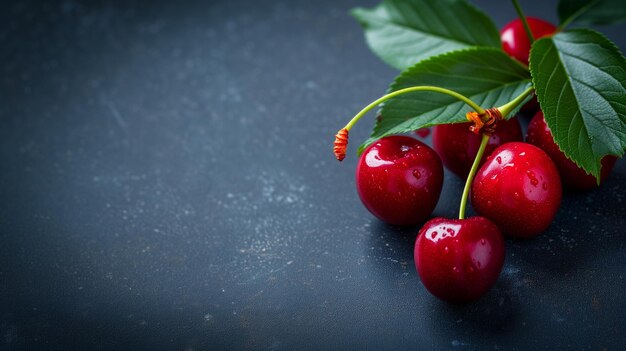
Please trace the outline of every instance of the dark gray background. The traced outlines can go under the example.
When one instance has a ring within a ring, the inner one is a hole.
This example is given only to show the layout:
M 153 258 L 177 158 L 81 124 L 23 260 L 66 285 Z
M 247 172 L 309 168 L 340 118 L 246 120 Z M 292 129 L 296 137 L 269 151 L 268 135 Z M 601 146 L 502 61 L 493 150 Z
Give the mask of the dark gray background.
M 369 52 L 358 24 L 346 14 L 351 7 L 373 5 L 377 1 L 230 1 L 94 2 L 3 2 L 0 14 L 0 283 L 0 349 L 170 349 L 174 350 L 235 349 L 304 349 L 345 348 L 434 349 L 619 348 L 626 340 L 625 163 L 622 159 L 601 189 L 584 194 L 568 194 L 550 230 L 533 241 L 508 241 L 505 267 L 495 287 L 480 301 L 459 307 L 443 303 L 426 292 L 414 270 L 412 252 L 417 228 L 397 229 L 375 220 L 362 206 L 354 189 L 355 146 L 368 135 L 374 116 L 354 128 L 348 158 L 340 165 L 330 153 L 334 134 L 362 106 L 382 94 L 396 73 Z M 462 180 L 446 172 L 445 189 L 434 216 L 456 216 Z M 516 16 L 509 1 L 476 1 L 501 26 Z M 555 1 L 521 1 L 528 13 L 555 21 Z M 601 30 L 625 49 L 624 25 Z

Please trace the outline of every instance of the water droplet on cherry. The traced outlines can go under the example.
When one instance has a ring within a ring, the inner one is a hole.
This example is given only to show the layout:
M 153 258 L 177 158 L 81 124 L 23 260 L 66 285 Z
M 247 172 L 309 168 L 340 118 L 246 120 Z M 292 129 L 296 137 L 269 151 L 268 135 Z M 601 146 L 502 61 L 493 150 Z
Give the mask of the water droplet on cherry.
M 536 177 L 533 171 L 529 170 L 527 170 L 526 173 L 530 181 L 533 186 L 537 186 L 539 182 Z
M 413 175 L 416 179 L 420 179 L 421 177 L 421 172 L 419 170 L 415 169 L 412 173 Z

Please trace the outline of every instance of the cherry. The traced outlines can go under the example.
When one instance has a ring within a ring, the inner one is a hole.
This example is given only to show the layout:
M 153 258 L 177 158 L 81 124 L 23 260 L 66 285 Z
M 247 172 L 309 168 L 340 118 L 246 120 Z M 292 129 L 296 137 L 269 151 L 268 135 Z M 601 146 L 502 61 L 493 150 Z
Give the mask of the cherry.
M 471 122 L 466 123 L 450 124 L 439 125 L 433 128 L 433 146 L 441 158 L 444 165 L 451 171 L 463 179 L 468 175 L 479 148 L 481 140 L 481 136 L 470 131 L 469 128 Z M 490 138 L 486 148 L 485 153 L 481 162 L 499 146 L 507 142 L 523 140 L 522 130 L 516 117 L 507 120 L 498 122 L 495 132 Z
M 518 18 L 504 26 L 500 33 L 503 50 L 509 55 L 515 58 L 528 66 L 529 60 L 528 62 L 531 45 L 523 24 L 521 20 Z M 550 23 L 535 17 L 526 17 L 528 24 L 535 40 L 542 37 L 554 34 L 558 28 Z
M 431 128 L 427 127 L 423 128 L 421 128 L 417 130 L 414 131 L 417 136 L 423 139 L 427 138 L 430 134 L 431 132 Z
M 558 172 L 554 164 L 546 153 L 534 145 L 518 142 L 511 142 L 498 147 L 479 170 L 472 184 L 471 197 L 473 206 L 477 213 L 490 219 L 506 234 L 514 237 L 529 238 L 535 237 L 547 229 L 555 215 L 560 205 L 562 194 L 562 186 Z
M 419 232 L 414 249 L 414 257 L 417 270 L 422 282 L 428 291 L 440 299 L 450 302 L 456 303 L 473 301 L 484 295 L 489 288 L 494 285 L 501 271 L 505 255 L 505 246 L 501 232 L 495 224 L 483 217 L 471 217 L 466 219 L 457 219 L 435 218 L 427 222 Z
M 509 55 L 521 62 L 527 65 L 529 64 L 529 56 L 531 45 L 521 20 L 518 18 L 504 26 L 500 33 L 503 50 Z M 542 37 L 554 34 L 558 28 L 547 21 L 532 17 L 526 17 L 529 26 L 534 38 L 538 39 Z M 522 106 L 521 112 L 532 114 L 539 110 L 539 105 L 535 96 L 529 102 Z
M 356 184 L 359 195 L 366 208 L 374 215 L 386 223 L 394 225 L 415 225 L 421 223 L 431 214 L 437 203 L 441 192 L 443 181 L 443 166 L 436 152 L 422 142 L 407 136 L 390 136 L 381 139 L 369 146 L 361 156 L 356 169 Z
M 554 138 L 549 127 L 547 125 L 542 111 L 538 111 L 532 119 L 529 124 L 526 138 L 528 143 L 535 145 L 547 153 L 553 161 L 559 172 L 564 186 L 571 189 L 578 190 L 587 190 L 595 188 L 598 185 L 595 177 L 586 173 L 583 169 L 579 167 L 571 160 L 567 158 L 554 141 Z M 609 175 L 617 159 L 615 156 L 605 156 L 601 162 L 601 182 L 603 182 Z

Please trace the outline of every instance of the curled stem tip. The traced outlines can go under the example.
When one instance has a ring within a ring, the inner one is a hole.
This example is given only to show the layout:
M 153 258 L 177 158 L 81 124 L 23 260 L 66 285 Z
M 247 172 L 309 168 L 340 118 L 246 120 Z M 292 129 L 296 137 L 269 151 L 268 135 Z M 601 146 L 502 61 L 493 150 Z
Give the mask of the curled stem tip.
M 336 159 L 341 162 L 345 157 L 348 143 L 349 133 L 348 129 L 344 128 L 337 132 L 335 138 L 333 150 L 335 155 Z

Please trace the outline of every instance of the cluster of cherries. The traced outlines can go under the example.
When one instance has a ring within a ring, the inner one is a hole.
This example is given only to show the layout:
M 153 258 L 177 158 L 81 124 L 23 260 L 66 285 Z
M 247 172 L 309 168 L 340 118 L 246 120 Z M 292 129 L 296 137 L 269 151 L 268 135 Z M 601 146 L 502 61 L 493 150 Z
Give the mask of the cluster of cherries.
M 597 186 L 596 180 L 564 155 L 555 143 L 542 112 L 538 110 L 530 122 L 525 143 L 518 118 L 499 121 L 486 146 L 479 168 L 471 185 L 471 202 L 478 216 L 460 219 L 435 218 L 426 222 L 418 234 L 414 251 L 415 264 L 423 285 L 434 295 L 443 300 L 455 303 L 473 301 L 485 294 L 496 281 L 502 269 L 505 253 L 503 234 L 516 238 L 533 238 L 546 230 L 559 209 L 563 187 L 575 190 L 588 190 Z M 362 153 L 356 171 L 356 183 L 359 195 L 366 208 L 379 219 L 392 225 L 407 226 L 420 224 L 429 217 L 437 204 L 443 184 L 443 165 L 460 177 L 467 177 L 478 153 L 481 136 L 470 131 L 470 123 L 433 126 L 433 149 L 420 141 L 408 136 L 398 135 L 383 138 L 372 144 Z M 521 21 L 517 19 L 505 26 L 500 34 L 505 52 L 527 65 L 530 43 Z M 527 18 L 531 31 L 535 38 L 553 34 L 557 27 L 537 18 Z M 601 181 L 608 176 L 616 160 L 612 155 L 602 159 Z M 524 106 L 525 111 L 539 108 L 535 99 Z

